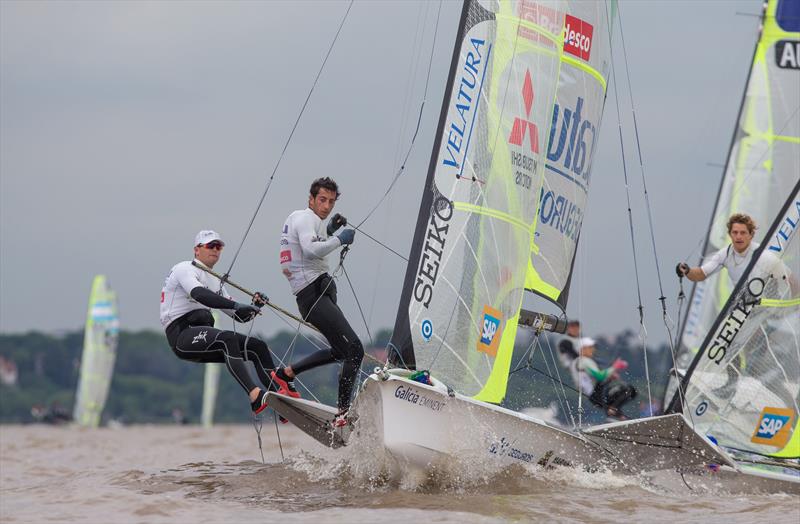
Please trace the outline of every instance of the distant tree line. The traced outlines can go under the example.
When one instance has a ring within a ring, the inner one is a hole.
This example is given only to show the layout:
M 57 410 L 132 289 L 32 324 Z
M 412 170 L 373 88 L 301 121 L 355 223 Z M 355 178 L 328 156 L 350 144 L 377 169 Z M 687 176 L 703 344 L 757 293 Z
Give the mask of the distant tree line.
M 202 406 L 204 366 L 183 361 L 175 357 L 161 331 L 121 331 L 110 393 L 103 415 L 104 420 L 114 419 L 124 423 L 173 423 L 173 410 L 181 410 L 188 423 L 199 423 Z M 72 412 L 78 380 L 83 342 L 83 331 L 75 331 L 57 335 L 34 332 L 19 334 L 0 334 L 0 356 L 16 365 L 19 377 L 14 385 L 0 384 L 0 423 L 22 423 L 32 421 L 31 409 L 37 405 Z M 516 347 L 512 368 L 521 367 L 509 380 L 509 392 L 503 405 L 515 409 L 559 403 L 560 377 L 565 387 L 572 388 L 572 382 L 567 370 L 553 365 L 557 337 L 541 336 L 527 368 L 523 367 L 531 353 L 527 342 Z M 596 359 L 603 366 L 617 357 L 626 359 L 630 365 L 624 376 L 639 389 L 640 399 L 647 399 L 642 346 L 632 332 L 625 332 L 615 337 L 599 339 Z M 222 371 L 214 421 L 224 423 L 246 422 L 250 419 L 249 405 L 243 391 L 227 372 Z M 305 373 L 301 377 L 303 383 L 320 402 L 335 404 L 338 379 L 338 366 L 330 365 Z M 294 360 L 317 349 L 311 342 L 293 332 L 284 331 L 266 339 L 276 359 Z M 666 370 L 670 367 L 667 347 L 648 351 L 654 398 L 661 398 Z M 385 329 L 377 332 L 371 350 L 382 360 L 391 332 Z M 378 364 L 367 357 L 362 368 L 368 374 Z M 575 404 L 578 395 L 567 388 L 567 397 Z M 312 397 L 305 389 L 301 389 L 305 397 Z

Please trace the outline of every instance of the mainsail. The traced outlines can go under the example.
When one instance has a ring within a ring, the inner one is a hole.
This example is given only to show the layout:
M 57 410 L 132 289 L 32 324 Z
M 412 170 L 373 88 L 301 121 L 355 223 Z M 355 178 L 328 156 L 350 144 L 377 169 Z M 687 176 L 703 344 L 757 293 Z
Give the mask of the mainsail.
M 766 237 L 702 345 L 683 382 L 685 411 L 692 417 L 696 430 L 713 438 L 723 446 L 756 453 L 784 457 L 800 458 L 800 432 L 795 431 L 800 413 L 800 233 L 800 181 L 797 181 L 769 230 Z
M 402 366 L 426 369 L 459 392 L 487 402 L 500 402 L 505 394 L 544 173 L 546 148 L 563 51 L 561 30 L 564 24 L 565 5 L 561 2 L 496 2 L 471 0 L 464 4 L 436 140 L 424 191 L 392 341 L 394 361 Z
M 800 173 L 800 48 L 800 1 L 772 0 L 765 5 L 762 24 L 726 165 L 703 254 L 708 256 L 729 244 L 726 222 L 731 213 L 744 212 L 752 216 L 760 227 L 753 240 L 760 242 L 764 239 L 764 227 L 771 222 Z M 729 296 L 733 286 L 725 269 L 694 286 L 676 358 L 677 370 L 681 373 L 685 372 Z M 672 398 L 678 380 L 673 376 L 667 389 L 666 401 Z
M 566 307 L 570 280 L 588 196 L 591 169 L 605 103 L 607 82 L 610 65 L 609 26 L 616 10 L 616 1 L 608 2 L 609 14 L 605 2 L 570 1 L 566 10 L 563 51 L 557 95 L 552 118 L 546 154 L 544 180 L 525 286 L 529 290 L 558 305 L 563 311 Z
M 117 310 L 116 294 L 109 286 L 104 275 L 99 275 L 94 278 L 90 299 L 84 337 L 84 345 L 80 369 L 80 375 L 73 417 L 77 424 L 89 427 L 97 427 L 106 401 L 112 376 L 117 346 L 119 322 Z

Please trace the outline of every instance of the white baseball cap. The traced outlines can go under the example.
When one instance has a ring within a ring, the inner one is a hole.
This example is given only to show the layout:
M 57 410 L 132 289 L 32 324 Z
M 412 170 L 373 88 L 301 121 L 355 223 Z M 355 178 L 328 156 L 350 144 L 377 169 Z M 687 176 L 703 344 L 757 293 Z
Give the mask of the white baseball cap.
M 589 337 L 585 337 L 581 338 L 580 343 L 582 348 L 585 347 L 595 346 L 596 341 L 593 339 Z
M 224 242 L 222 240 L 220 235 L 216 232 L 212 230 L 203 230 L 196 234 L 194 246 L 198 246 L 202 244 L 206 244 L 216 240 L 222 242 L 224 246 Z

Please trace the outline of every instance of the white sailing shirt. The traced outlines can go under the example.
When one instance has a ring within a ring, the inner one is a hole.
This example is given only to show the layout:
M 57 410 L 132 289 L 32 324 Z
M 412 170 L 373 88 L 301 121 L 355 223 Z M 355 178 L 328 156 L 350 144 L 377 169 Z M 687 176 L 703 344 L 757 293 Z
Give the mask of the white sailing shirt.
M 341 245 L 340 240 L 336 237 L 329 238 L 320 218 L 309 208 L 292 212 L 287 219 L 283 227 L 280 244 L 280 264 L 284 275 L 288 278 L 293 294 L 298 293 L 321 275 L 327 273 L 329 269 L 328 263 L 325 257 Z
M 202 309 L 211 309 L 191 298 L 190 293 L 195 287 L 202 286 L 216 293 L 220 291 L 221 285 L 219 280 L 200 268 L 193 266 L 191 261 L 184 261 L 173 266 L 165 280 L 161 294 L 160 317 L 161 323 L 164 328 L 178 318 L 193 310 Z M 223 287 L 220 294 L 226 298 L 231 299 L 231 297 Z M 203 264 L 196 260 L 197 264 Z
M 736 285 L 749 265 L 755 250 L 757 250 L 760 244 L 756 242 L 751 242 L 743 255 L 736 252 L 732 245 L 721 249 L 713 254 L 700 267 L 707 278 L 717 272 L 724 266 L 727 270 L 732 285 Z M 777 257 L 767 250 L 764 250 L 754 269 L 753 274 L 770 274 L 780 270 L 781 261 Z

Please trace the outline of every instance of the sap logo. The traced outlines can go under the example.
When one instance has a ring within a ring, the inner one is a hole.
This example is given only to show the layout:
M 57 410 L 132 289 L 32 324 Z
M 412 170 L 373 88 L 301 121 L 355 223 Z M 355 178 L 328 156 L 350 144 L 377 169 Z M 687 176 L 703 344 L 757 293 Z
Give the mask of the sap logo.
M 496 333 L 499 328 L 499 319 L 489 315 L 490 314 L 485 314 L 484 317 L 482 334 L 481 339 L 481 343 L 487 345 L 491 345 L 492 342 Z
M 500 311 L 495 309 L 488 305 L 485 305 L 483 311 L 483 319 L 481 326 L 477 348 L 479 352 L 483 352 L 493 357 L 496 356 L 501 336 L 501 332 L 503 315 Z
M 571 172 L 581 178 L 584 184 L 588 184 L 589 174 L 594 150 L 596 134 L 596 126 L 588 120 L 583 120 L 581 113 L 584 102 L 583 97 L 578 97 L 575 108 L 561 107 L 555 103 L 547 152 L 547 160 L 553 163 L 560 163 L 567 172 Z M 559 117 L 561 119 L 560 132 L 558 124 Z M 571 178 L 567 173 L 559 173 Z
M 784 426 L 789 419 L 789 417 L 775 416 L 774 417 L 765 415 L 762 420 L 759 428 L 758 428 L 756 436 L 763 438 L 773 438 L 778 431 Z
M 426 233 L 424 246 L 420 260 L 413 295 L 415 300 L 428 308 L 433 296 L 433 288 L 436 283 L 449 228 L 449 222 L 453 215 L 453 203 L 444 197 L 440 195 L 433 203 L 430 221 Z
M 522 146 L 527 134 L 531 153 L 539 153 L 539 144 L 538 129 L 535 123 L 529 120 L 534 98 L 533 85 L 531 79 L 530 71 L 526 69 L 526 72 L 521 92 L 525 109 L 525 118 L 515 117 L 511 132 L 507 143 L 518 146 Z
M 543 188 L 540 199 L 540 218 L 543 224 L 547 225 L 555 229 L 560 233 L 575 242 L 576 242 L 582 224 L 583 216 L 582 210 L 575 204 L 562 195 L 558 195 L 552 190 L 545 192 Z
M 751 439 L 752 442 L 772 446 L 779 448 L 783 448 L 789 440 L 792 430 L 792 422 L 795 416 L 794 410 L 787 408 L 777 408 L 765 407 L 758 422 L 754 433 Z
M 590 56 L 592 43 L 593 29 L 592 25 L 578 18 L 567 14 L 565 18 L 564 47 L 565 51 L 584 60 L 588 61 Z
M 466 54 L 457 93 L 453 101 L 454 107 L 451 107 L 450 116 L 454 117 L 450 122 L 446 134 L 446 155 L 443 159 L 444 165 L 460 169 L 462 159 L 465 152 L 464 145 L 465 135 L 468 131 L 467 126 L 475 119 L 475 109 L 479 100 L 479 92 L 478 79 L 483 77 L 481 72 L 485 65 L 482 54 L 482 48 L 485 44 L 484 40 L 473 38 L 469 41 L 473 47 Z M 467 137 L 467 145 L 470 138 Z
M 774 243 L 769 244 L 769 250 L 779 253 L 783 251 L 783 247 L 788 244 L 797 229 L 798 223 L 800 223 L 800 200 L 797 200 L 794 205 L 794 209 L 788 213 L 779 227 L 775 236 Z
M 779 68 L 790 69 L 800 69 L 800 41 L 781 40 L 777 42 L 775 46 L 776 58 L 776 63 Z

